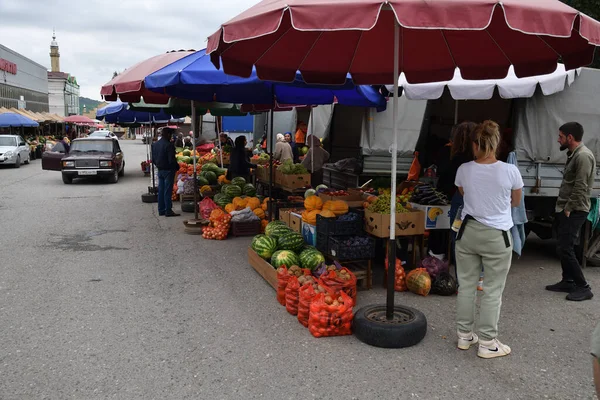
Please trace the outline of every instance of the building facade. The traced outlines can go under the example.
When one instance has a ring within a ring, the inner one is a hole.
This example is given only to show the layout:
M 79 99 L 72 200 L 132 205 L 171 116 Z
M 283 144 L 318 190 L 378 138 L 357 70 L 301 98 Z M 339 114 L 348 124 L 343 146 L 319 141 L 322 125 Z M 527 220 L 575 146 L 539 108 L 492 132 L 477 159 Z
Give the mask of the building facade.
M 65 117 L 71 115 L 75 115 L 79 114 L 79 102 L 80 88 L 75 77 L 60 71 L 60 55 L 59 48 L 54 32 L 50 47 L 51 71 L 47 73 L 48 86 L 47 86 L 49 106 L 50 112 Z
M 42 66 L 10 49 L 0 44 L 0 107 L 30 110 L 36 112 L 49 112 L 48 84 L 48 73 L 46 67 Z

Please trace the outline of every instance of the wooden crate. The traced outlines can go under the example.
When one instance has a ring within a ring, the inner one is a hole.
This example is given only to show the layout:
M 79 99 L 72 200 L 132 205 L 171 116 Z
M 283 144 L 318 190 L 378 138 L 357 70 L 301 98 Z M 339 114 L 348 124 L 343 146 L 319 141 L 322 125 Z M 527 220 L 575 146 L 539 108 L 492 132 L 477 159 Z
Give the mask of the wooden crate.
M 276 290 L 277 288 L 277 272 L 270 263 L 260 257 L 255 251 L 248 247 L 248 259 L 251 266 Z

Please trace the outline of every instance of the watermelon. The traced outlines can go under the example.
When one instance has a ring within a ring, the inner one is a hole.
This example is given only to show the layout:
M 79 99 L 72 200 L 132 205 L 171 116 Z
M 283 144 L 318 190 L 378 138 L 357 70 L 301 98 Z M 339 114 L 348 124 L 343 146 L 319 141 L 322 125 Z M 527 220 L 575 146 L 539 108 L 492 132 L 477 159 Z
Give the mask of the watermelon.
M 184 148 L 182 147 L 178 147 L 175 149 L 176 153 L 182 153 L 184 150 Z
M 282 227 L 287 227 L 287 224 L 283 221 L 279 220 L 275 220 L 268 223 L 265 229 L 265 233 L 268 237 L 270 234 L 271 230 L 275 228 L 275 227 L 279 227 L 284 226 Z
M 237 197 L 241 197 L 242 193 L 242 191 L 238 186 L 232 185 L 230 185 L 226 188 L 224 187 L 221 192 L 232 198 Z
M 192 154 L 190 150 L 185 150 L 181 153 L 183 153 L 183 156 L 187 156 L 188 157 L 192 155 Z
M 310 269 L 311 271 L 315 269 L 320 265 L 325 262 L 325 258 L 322 253 L 317 250 L 308 249 L 301 252 L 299 257 L 302 268 Z
M 218 175 L 221 175 L 218 173 L 222 170 L 215 164 L 213 163 L 205 163 L 207 164 L 203 164 L 202 169 L 203 172 L 207 171 L 211 171 Z
M 217 183 L 217 176 L 214 172 L 210 171 L 205 171 L 201 174 L 208 180 L 209 184 L 211 184 L 212 185 Z
M 265 233 L 267 236 L 277 238 L 282 235 L 286 233 L 292 232 L 291 228 L 290 228 L 282 221 L 272 221 L 267 225 L 265 229 Z
M 273 238 L 271 238 L 265 235 L 257 235 L 253 240 L 251 244 L 251 248 L 262 258 L 266 260 L 272 259 L 271 258 L 276 249 L 277 245 L 277 241 Z
M 228 189 L 227 188 L 231 186 L 230 184 L 225 184 L 221 186 L 221 193 L 226 193 L 224 192 Z
M 213 200 L 213 201 L 218 202 L 221 198 L 226 197 L 225 195 L 221 193 L 218 193 L 214 195 Z
M 246 184 L 245 186 L 244 184 L 243 191 L 244 195 L 251 197 L 254 197 L 256 194 L 256 188 L 251 184 Z
M 246 183 L 246 180 L 242 177 L 236 177 L 231 180 L 231 184 L 238 186 L 240 186 L 242 189 Z
M 226 205 L 232 203 L 233 199 L 232 198 L 227 196 L 228 195 L 224 195 L 214 202 L 222 208 L 225 208 Z
M 182 158 L 181 156 L 181 161 L 187 164 L 190 164 L 192 161 L 190 157 L 188 156 L 183 156 Z
M 277 247 L 278 250 L 287 250 L 292 251 L 296 253 L 300 251 L 304 245 L 304 240 L 301 234 L 297 232 L 291 231 L 291 232 L 282 234 L 278 236 L 277 241 L 278 244 Z
M 300 262 L 298 256 L 293 252 L 286 250 L 278 250 L 273 253 L 271 259 L 271 265 L 276 269 L 284 265 L 287 267 L 291 267 L 293 265 L 299 265 Z
M 201 188 L 201 186 L 209 185 L 209 183 L 207 179 L 204 176 L 200 175 L 201 176 L 197 176 L 197 180 L 198 184 Z
M 307 189 L 304 195 L 305 199 L 311 196 L 316 195 L 316 191 L 313 189 Z

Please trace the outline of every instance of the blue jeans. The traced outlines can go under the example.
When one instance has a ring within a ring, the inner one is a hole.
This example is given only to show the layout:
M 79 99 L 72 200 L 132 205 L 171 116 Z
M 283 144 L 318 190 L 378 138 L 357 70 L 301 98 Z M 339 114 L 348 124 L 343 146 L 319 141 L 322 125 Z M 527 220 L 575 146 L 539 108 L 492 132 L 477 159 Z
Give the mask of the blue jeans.
M 172 212 L 172 190 L 174 182 L 175 171 L 167 170 L 158 170 L 158 211 L 159 215 L 163 215 Z

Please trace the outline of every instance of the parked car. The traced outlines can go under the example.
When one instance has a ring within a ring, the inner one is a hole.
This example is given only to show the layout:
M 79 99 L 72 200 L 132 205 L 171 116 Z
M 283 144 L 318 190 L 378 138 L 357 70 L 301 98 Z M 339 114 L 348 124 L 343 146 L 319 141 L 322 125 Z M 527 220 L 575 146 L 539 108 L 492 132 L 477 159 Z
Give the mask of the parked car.
M 102 137 L 98 138 L 94 137 L 89 137 L 72 140 L 70 147 L 70 152 L 66 154 L 64 145 L 59 142 L 49 151 L 44 152 L 42 159 L 42 169 L 49 170 L 61 171 L 63 182 L 68 185 L 76 178 L 105 177 L 111 183 L 116 183 L 124 174 L 125 163 L 124 156 L 117 139 Z
M 12 165 L 16 168 L 20 167 L 22 163 L 29 164 L 30 160 L 30 147 L 20 135 L 0 135 L 0 164 L 7 164 Z
M 96 130 L 88 135 L 89 138 L 93 138 L 104 137 L 118 139 L 118 137 L 112 132 L 108 130 Z

